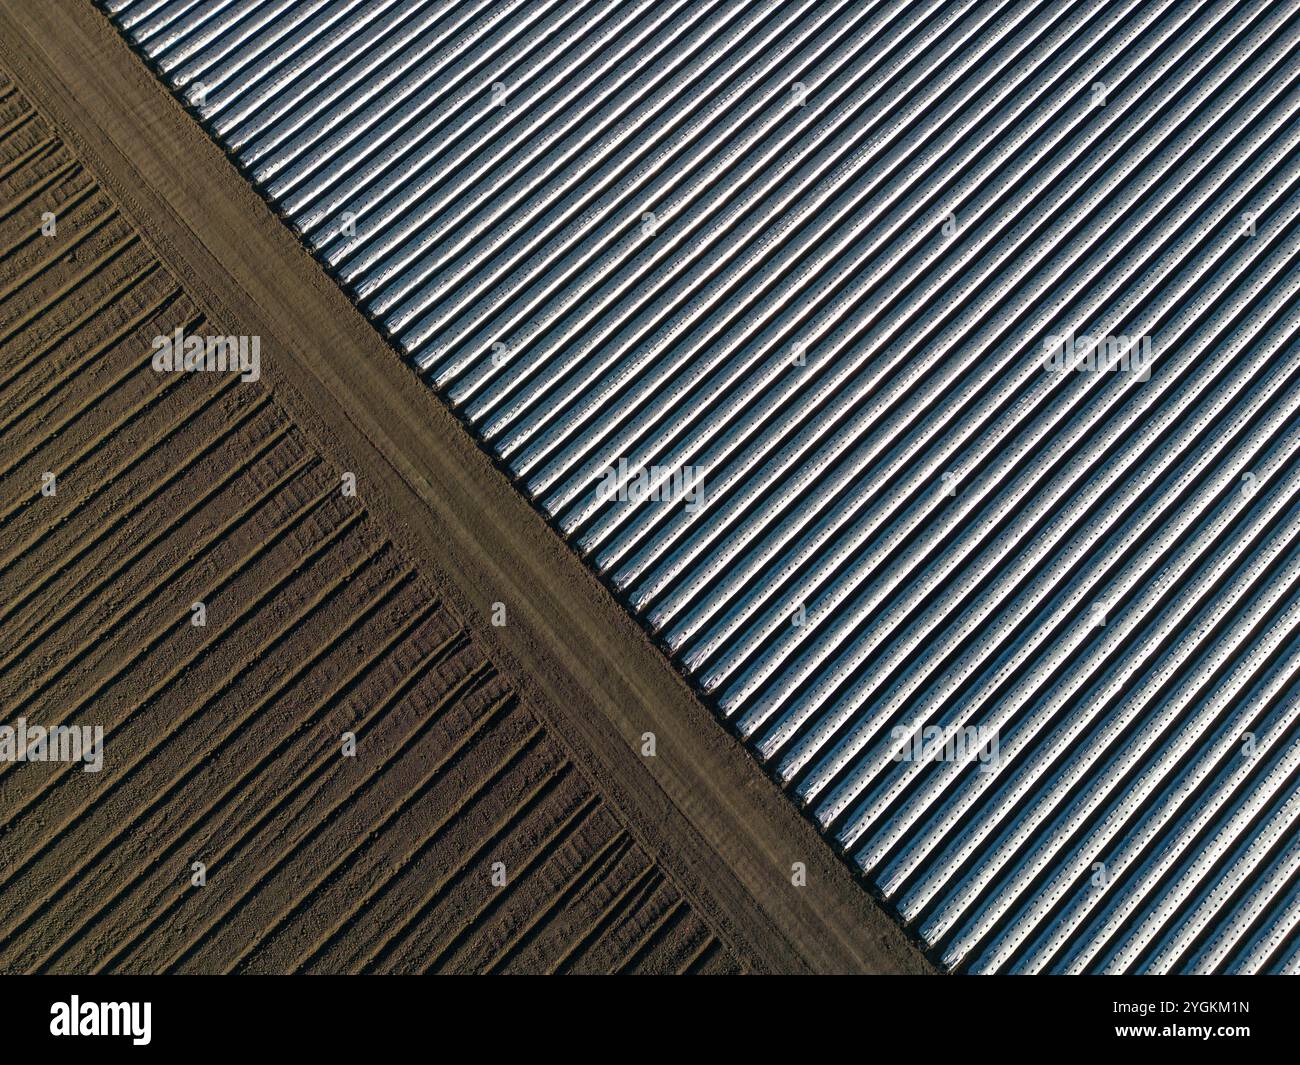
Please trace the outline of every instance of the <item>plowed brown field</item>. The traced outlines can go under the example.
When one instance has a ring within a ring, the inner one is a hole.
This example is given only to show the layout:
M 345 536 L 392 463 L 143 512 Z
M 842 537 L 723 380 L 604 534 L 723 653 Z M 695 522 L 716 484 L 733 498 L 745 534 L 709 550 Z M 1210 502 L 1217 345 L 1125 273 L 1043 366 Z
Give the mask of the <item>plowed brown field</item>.
M 89 774 L 78 764 L 19 762 L 0 766 L 0 957 L 8 971 L 729 971 L 740 965 L 492 665 L 481 645 L 391 543 L 265 387 L 227 374 L 157 374 L 150 365 L 150 339 L 178 326 L 201 333 L 209 323 L 107 195 L 7 77 L 0 89 L 0 247 L 0 422 L 5 440 L 0 488 L 0 666 L 4 679 L 4 723 L 102 725 L 105 768 Z M 58 219 L 54 237 L 34 223 L 46 211 Z M 342 756 L 341 736 L 355 734 L 356 756 Z M 192 604 L 204 604 L 205 625 L 191 625 Z M 194 861 L 205 864 L 205 885 L 191 883 Z M 55 473 L 54 494 L 41 494 L 44 473 Z M 495 862 L 504 865 L 504 887 L 491 882 Z

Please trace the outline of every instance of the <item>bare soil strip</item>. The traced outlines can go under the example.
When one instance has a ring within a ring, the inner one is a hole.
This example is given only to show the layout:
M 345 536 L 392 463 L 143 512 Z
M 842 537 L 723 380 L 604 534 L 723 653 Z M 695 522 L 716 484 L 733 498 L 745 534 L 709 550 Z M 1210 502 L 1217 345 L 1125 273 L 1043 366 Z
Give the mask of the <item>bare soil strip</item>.
M 189 559 L 195 587 L 240 566 L 224 592 L 229 616 L 253 602 L 260 633 L 202 671 L 148 670 L 151 684 L 206 684 L 217 713 L 159 690 L 150 701 L 165 722 L 240 738 L 278 676 L 333 640 L 345 661 L 350 639 L 327 628 L 397 592 L 384 582 L 416 581 L 437 592 L 479 652 L 460 650 L 429 683 L 424 711 L 374 710 L 386 762 L 361 795 L 345 780 L 254 739 L 275 805 L 212 784 L 191 794 L 193 831 L 207 846 L 237 846 L 240 872 L 226 891 L 182 896 L 175 874 L 143 861 L 78 890 L 100 934 L 67 925 L 62 936 L 112 967 L 251 970 L 456 969 L 859 971 L 932 972 L 913 944 L 702 704 L 631 619 L 370 326 L 88 2 L 46 5 L 0 0 L 0 57 L 73 152 L 59 161 L 10 96 L 0 122 L 14 143 L 0 170 L 32 165 L 24 190 L 42 182 L 93 207 L 82 163 L 124 212 L 78 234 L 57 269 L 24 258 L 0 282 L 0 338 L 24 327 L 34 300 L 76 292 L 85 270 L 114 271 L 105 284 L 132 300 L 114 321 L 203 318 L 218 333 L 262 336 L 262 385 L 204 397 L 217 383 L 177 383 L 164 391 L 122 362 L 92 373 L 84 344 L 59 352 L 58 331 L 95 312 L 84 300 L 44 327 L 50 352 L 6 354 L 0 380 L 15 382 L 0 419 L 38 417 L 37 439 L 86 477 L 74 524 L 39 520 L 29 506 L 34 443 L 5 449 L 0 512 L 8 514 L 2 550 L 26 576 L 3 588 L 19 642 L 0 645 L 30 665 L 6 697 L 53 713 L 93 691 L 98 714 L 128 726 L 140 716 L 129 698 L 113 699 L 113 669 L 157 634 L 176 606 L 120 599 L 135 621 L 67 661 L 45 649 L 49 593 L 57 602 L 63 578 L 35 588 L 53 565 L 91 586 L 167 519 L 213 531 L 199 496 L 224 474 L 174 478 L 147 457 L 158 449 L 196 463 L 232 421 L 241 440 L 225 457 L 260 455 L 252 488 L 232 494 L 241 532 L 218 535 L 223 553 Z M 17 967 L 50 965 L 34 952 L 61 937 L 37 931 L 42 877 L 23 877 L 32 897 L 16 895 L 0 913 L 6 945 L 24 937 Z M 148 834 L 169 807 L 146 787 L 127 786 L 82 843 L 114 830 Z M 0 797 L 78 830 L 72 804 L 46 809 L 45 791 L 67 789 L 69 803 L 103 783 L 54 783 L 29 772 Z M 488 892 L 474 865 L 500 848 L 519 869 L 523 908 Z M 344 529 L 338 502 L 313 496 L 336 470 L 354 471 L 365 519 Z M 76 863 L 34 837 L 12 852 L 7 865 L 48 861 L 46 876 L 69 876 Z M 173 787 L 162 767 L 205 766 L 199 735 L 159 764 L 155 785 Z M 186 931 L 121 938 L 135 912 Z M 448 710 L 433 707 L 476 669 L 491 671 Z M 273 615 L 255 596 L 279 579 L 290 601 Z M 384 674 L 390 684 L 424 686 L 423 676 L 408 663 Z M 369 705 L 331 697 L 319 681 L 325 706 L 361 716 Z M 268 386 L 289 428 L 252 404 Z M 114 526 L 125 500 L 156 517 Z M 0 230 L 0 247 L 25 239 L 19 224 Z M 170 851 L 187 866 L 194 846 L 179 837 Z M 80 431 L 76 439 L 42 431 L 57 421 Z M 643 733 L 656 734 L 656 757 L 640 756 Z M 320 630 L 298 632 L 297 615 L 319 617 Z M 791 885 L 794 862 L 806 864 L 807 887 Z M 489 625 L 493 603 L 505 604 L 507 625 Z M 249 762 L 230 752 L 228 773 L 248 772 Z M 469 732 L 478 755 L 451 750 Z M 316 600 L 343 596 L 350 605 L 326 610 Z M 15 283 L 46 294 L 13 300 Z M 65 639 L 86 644 L 91 620 Z M 328 558 L 328 577 L 301 579 Z M 171 486 L 175 503 L 151 502 Z M 294 564 L 317 550 L 296 580 Z M 295 697 L 291 713 L 315 713 Z M 169 269 L 150 272 L 150 253 Z

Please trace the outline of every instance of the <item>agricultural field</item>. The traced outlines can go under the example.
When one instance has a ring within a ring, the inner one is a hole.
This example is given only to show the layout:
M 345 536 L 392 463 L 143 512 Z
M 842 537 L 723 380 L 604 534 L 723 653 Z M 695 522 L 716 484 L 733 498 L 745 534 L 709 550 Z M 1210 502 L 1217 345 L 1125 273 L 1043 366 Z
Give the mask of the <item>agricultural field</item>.
M 939 966 L 962 973 L 1284 973 L 1300 967 L 1300 619 L 1296 459 L 1300 185 L 1300 13 L 1295 4 L 781 0 L 303 4 L 99 0 L 103 14 L 391 345 L 621 603 L 705 703 Z
M 55 5 L 0 1 L 0 967 L 15 972 L 497 973 L 1282 974 L 1300 972 L 1300 13 L 1295 4 L 964 0 L 69 0 Z
M 423 972 L 605 973 L 932 972 L 916 946 L 865 893 L 601 586 L 338 290 L 91 5 L 0 5 L 0 246 L 6 250 L 0 270 L 0 706 L 6 727 L 99 729 L 98 766 L 27 758 L 0 764 L 0 969 L 6 973 Z M 180 373 L 169 359 L 195 337 L 230 339 L 227 369 Z
M 0 431 L 5 441 L 0 479 L 0 675 L 4 679 L 3 722 L 102 727 L 101 768 L 27 761 L 0 766 L 0 965 L 6 972 L 732 972 L 744 966 L 520 697 L 475 632 L 389 539 L 358 497 L 344 495 L 340 471 L 284 411 L 266 386 L 225 373 L 158 374 L 150 338 L 212 325 L 114 201 L 7 75 L 0 75 Z M 32 222 L 48 211 L 57 221 L 50 237 Z

